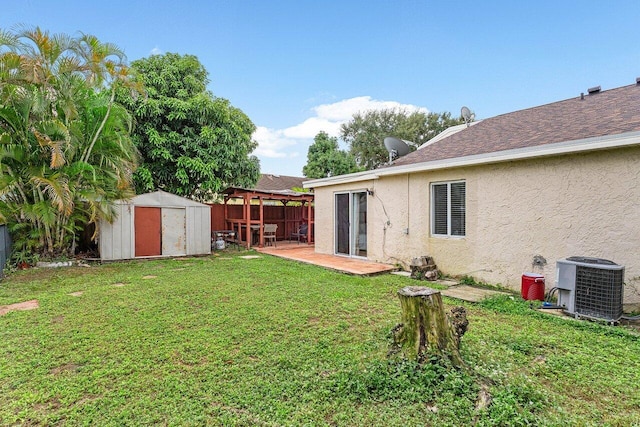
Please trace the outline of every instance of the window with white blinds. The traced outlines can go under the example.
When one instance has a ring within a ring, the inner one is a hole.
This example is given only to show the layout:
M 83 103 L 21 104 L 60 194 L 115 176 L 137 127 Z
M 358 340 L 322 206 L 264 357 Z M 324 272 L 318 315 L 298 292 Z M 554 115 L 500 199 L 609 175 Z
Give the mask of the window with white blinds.
M 432 235 L 447 236 L 466 236 L 465 221 L 466 201 L 466 185 L 465 181 L 456 181 L 454 182 L 436 183 L 431 185 L 431 231 Z

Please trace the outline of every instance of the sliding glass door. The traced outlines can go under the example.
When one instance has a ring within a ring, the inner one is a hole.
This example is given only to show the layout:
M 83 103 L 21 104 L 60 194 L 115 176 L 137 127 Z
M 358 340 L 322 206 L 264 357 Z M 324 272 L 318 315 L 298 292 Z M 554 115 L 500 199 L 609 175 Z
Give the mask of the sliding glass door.
M 335 254 L 362 257 L 367 257 L 367 192 L 348 192 L 335 194 Z

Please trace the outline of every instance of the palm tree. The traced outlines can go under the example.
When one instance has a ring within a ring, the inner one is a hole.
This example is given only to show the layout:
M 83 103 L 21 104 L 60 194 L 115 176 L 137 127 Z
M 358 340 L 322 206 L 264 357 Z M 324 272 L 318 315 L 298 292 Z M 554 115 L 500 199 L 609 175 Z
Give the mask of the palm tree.
M 116 86 L 128 84 L 128 73 L 122 52 L 113 45 L 100 43 L 94 36 L 84 35 L 76 39 L 63 35 L 52 35 L 39 29 L 21 28 L 16 34 L 0 31 L 0 212 L 15 233 L 14 239 L 23 250 L 37 251 L 46 256 L 73 255 L 77 229 L 87 223 L 97 223 L 100 218 L 110 219 L 113 215 L 112 201 L 131 196 L 131 177 L 137 163 L 137 154 L 130 138 L 131 119 L 125 109 L 113 102 Z

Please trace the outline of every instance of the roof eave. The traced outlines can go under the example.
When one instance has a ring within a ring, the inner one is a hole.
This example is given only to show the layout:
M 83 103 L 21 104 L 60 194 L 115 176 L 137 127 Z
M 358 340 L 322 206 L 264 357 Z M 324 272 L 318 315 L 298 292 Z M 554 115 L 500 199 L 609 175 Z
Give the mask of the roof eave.
M 378 170 L 359 172 L 350 174 L 340 175 L 334 177 L 317 179 L 303 182 L 304 188 L 314 188 L 345 183 L 349 183 L 370 180 L 378 179 L 379 177 Z
M 315 188 L 355 182 L 366 180 L 377 179 L 382 176 L 390 176 L 411 173 L 496 163 L 586 152 L 619 148 L 640 145 L 640 130 L 616 135 L 610 135 L 548 144 L 530 147 L 507 150 L 476 155 L 397 166 L 370 171 L 308 181 L 303 182 L 304 188 Z

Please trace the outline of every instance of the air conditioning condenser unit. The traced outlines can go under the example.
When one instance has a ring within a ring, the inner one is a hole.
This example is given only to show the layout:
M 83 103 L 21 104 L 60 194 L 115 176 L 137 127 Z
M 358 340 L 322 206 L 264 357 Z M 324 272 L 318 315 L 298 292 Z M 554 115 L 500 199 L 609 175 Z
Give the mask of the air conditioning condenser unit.
M 565 312 L 574 316 L 617 322 L 623 314 L 624 267 L 606 259 L 575 256 L 556 261 L 556 287 L 558 291 L 558 305 L 564 308 Z

